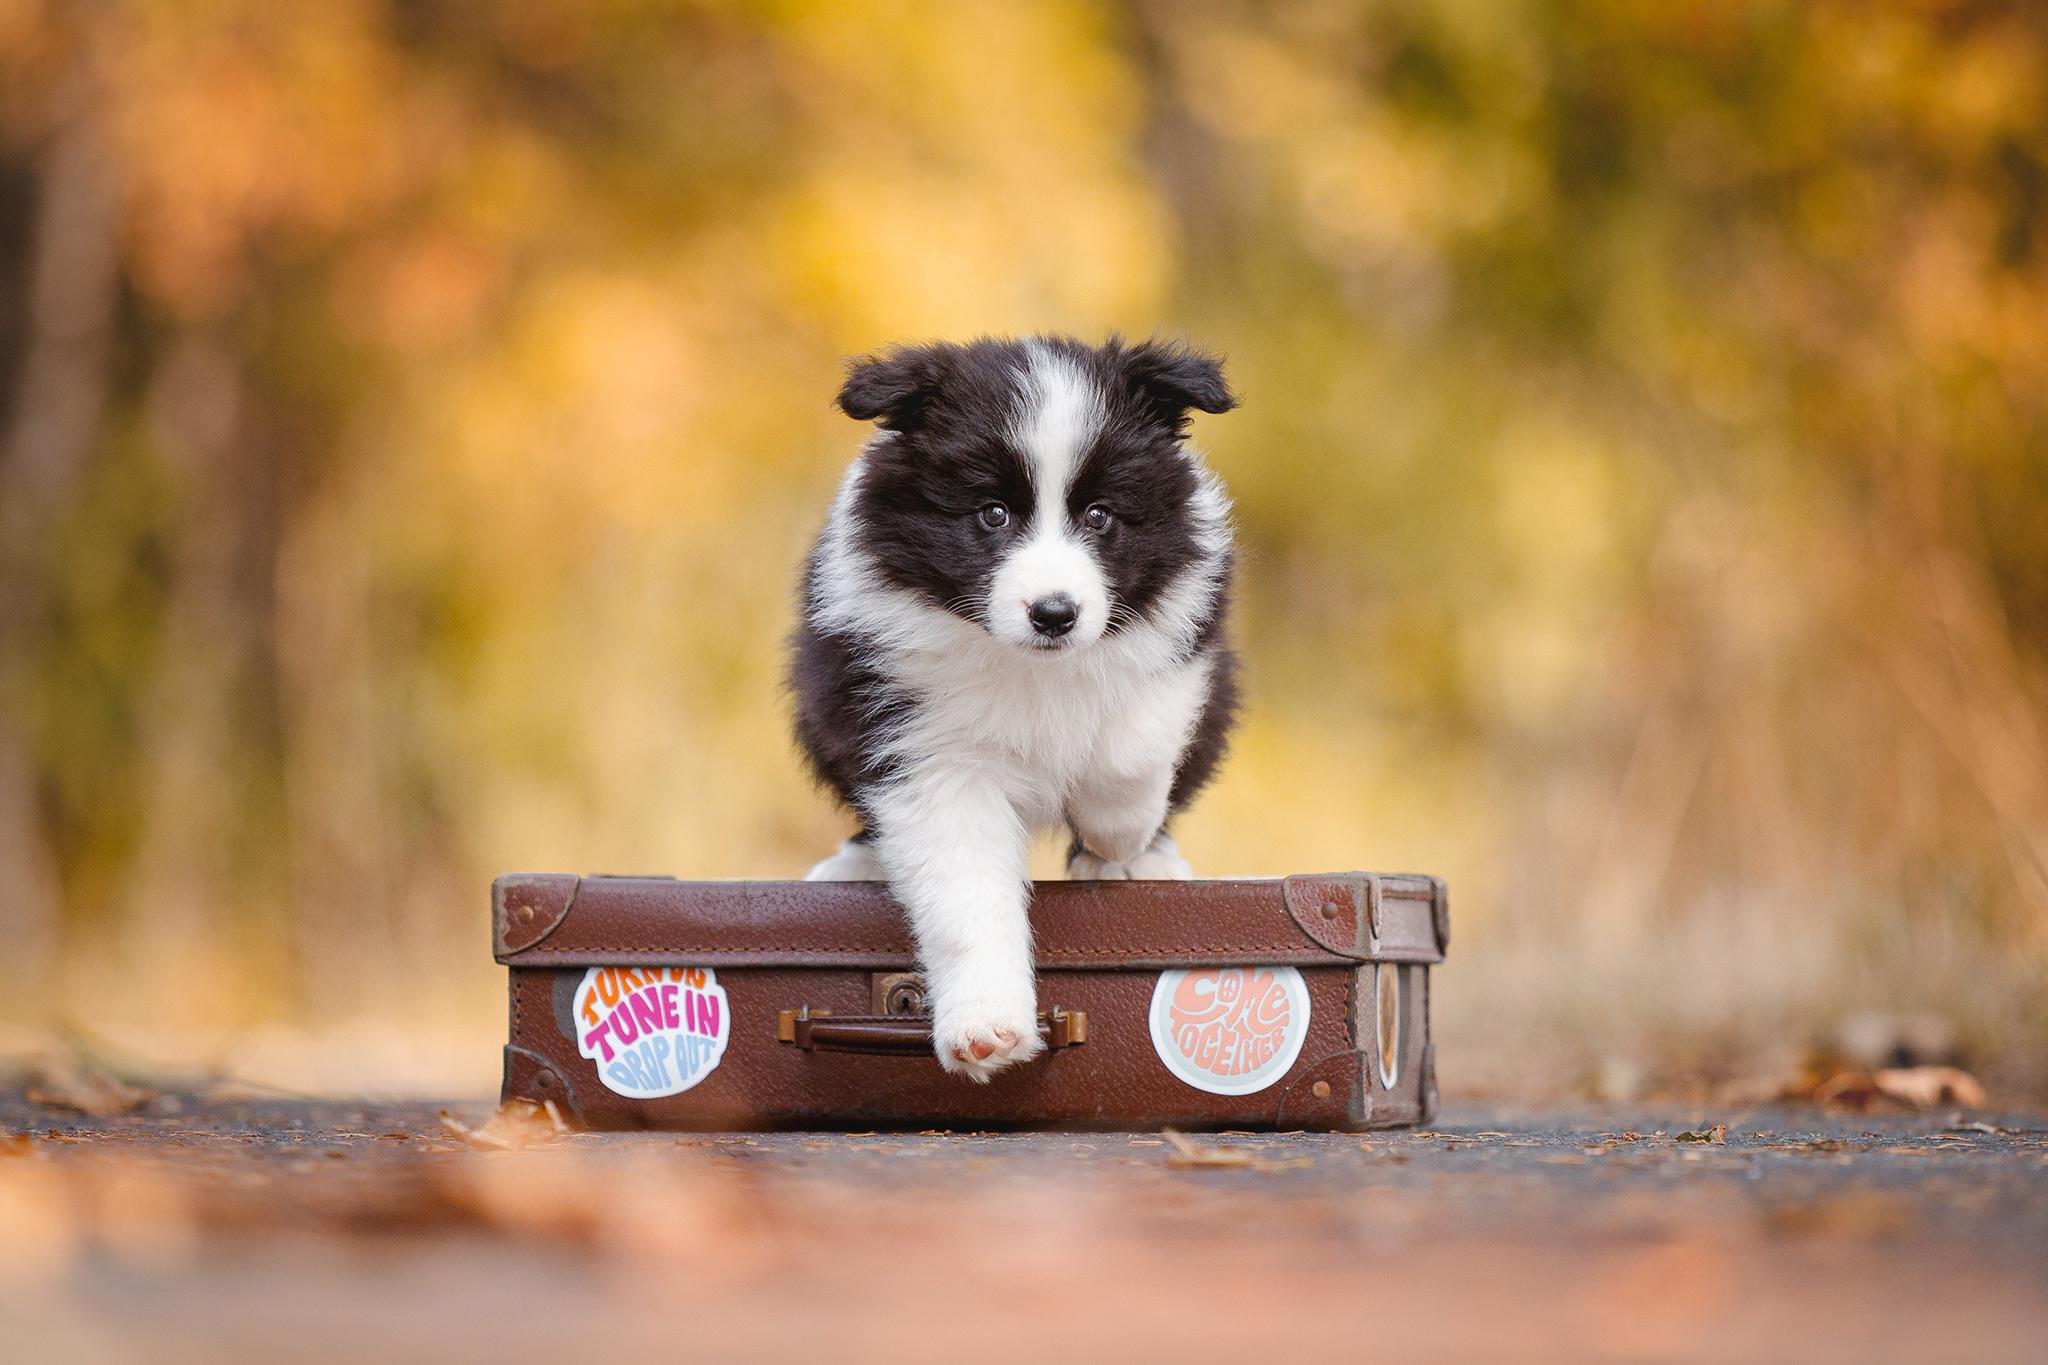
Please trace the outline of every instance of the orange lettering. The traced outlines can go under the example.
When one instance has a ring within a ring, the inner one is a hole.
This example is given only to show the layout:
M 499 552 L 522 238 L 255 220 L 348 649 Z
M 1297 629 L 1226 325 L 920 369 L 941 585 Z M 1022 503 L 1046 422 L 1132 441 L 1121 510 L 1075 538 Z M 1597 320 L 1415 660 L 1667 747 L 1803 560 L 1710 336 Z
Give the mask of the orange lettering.
M 1201 1034 L 1193 1059 L 1196 1065 L 1206 1070 L 1215 1070 L 1215 1062 L 1222 1043 L 1222 1029 L 1220 1024 L 1211 1023 Z

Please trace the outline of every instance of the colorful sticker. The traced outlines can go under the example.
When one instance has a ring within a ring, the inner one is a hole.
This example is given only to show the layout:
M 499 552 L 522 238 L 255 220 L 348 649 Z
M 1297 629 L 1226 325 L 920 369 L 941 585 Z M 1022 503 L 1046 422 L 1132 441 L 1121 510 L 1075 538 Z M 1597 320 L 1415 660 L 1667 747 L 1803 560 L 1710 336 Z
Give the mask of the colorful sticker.
M 729 1037 L 730 1019 L 726 995 L 710 968 L 590 968 L 577 988 L 573 1008 L 581 1056 L 595 1060 L 601 1082 L 614 1092 L 637 1100 L 676 1095 L 700 1083 L 720 1062 Z
M 1153 994 L 1149 1016 L 1151 1037 L 1159 1057 L 1175 1076 L 1197 1089 L 1224 1095 L 1243 1095 L 1263 1090 L 1282 1078 L 1297 1058 L 1307 1032 L 1311 1008 L 1305 983 L 1298 969 L 1281 966 L 1166 971 L 1161 974 Z

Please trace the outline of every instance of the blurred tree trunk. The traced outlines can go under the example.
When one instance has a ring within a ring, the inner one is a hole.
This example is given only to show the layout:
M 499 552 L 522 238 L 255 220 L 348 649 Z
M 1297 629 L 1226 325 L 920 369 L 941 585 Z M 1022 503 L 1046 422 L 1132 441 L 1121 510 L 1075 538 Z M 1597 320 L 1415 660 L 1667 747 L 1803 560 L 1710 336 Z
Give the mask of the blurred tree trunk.
M 112 163 L 96 121 L 91 49 L 83 46 L 63 89 L 58 115 L 38 157 L 34 217 L 23 280 L 26 305 L 10 417 L 0 451 L 0 690 L 0 943 L 0 972 L 16 1008 L 32 1017 L 56 955 L 62 929 L 61 891 L 39 811 L 36 759 L 21 720 L 28 627 L 41 587 L 38 568 L 49 530 L 73 496 L 96 444 L 106 395 L 109 351 L 118 302 L 119 270 L 116 240 L 120 199 Z
M 237 357 L 196 329 L 175 343 L 151 376 L 148 403 L 152 428 L 181 484 L 180 513 L 173 536 L 160 660 L 144 703 L 144 829 L 129 889 L 128 944 L 140 979 L 156 994 L 147 1015 L 167 1025 L 208 1029 L 230 1025 L 244 993 L 230 988 L 242 962 L 232 911 L 246 893 L 260 893 L 261 878 L 240 865 L 267 841 L 240 837 L 251 821 L 261 826 L 261 777 L 273 768 L 260 751 L 267 733 L 261 684 L 266 654 L 260 626 L 270 619 L 272 473 L 246 411 L 245 385 Z M 193 991 L 194 981 L 215 983 L 216 989 Z
M 393 817 L 380 769 L 388 739 L 379 733 L 369 605 L 371 564 L 346 492 L 329 488 L 296 509 L 283 525 L 278 566 L 278 671 L 288 759 L 284 772 L 294 941 L 298 975 L 310 1013 L 323 1018 L 350 1018 L 398 1003 L 378 997 L 405 968 L 396 926 L 404 898 L 400 825 Z

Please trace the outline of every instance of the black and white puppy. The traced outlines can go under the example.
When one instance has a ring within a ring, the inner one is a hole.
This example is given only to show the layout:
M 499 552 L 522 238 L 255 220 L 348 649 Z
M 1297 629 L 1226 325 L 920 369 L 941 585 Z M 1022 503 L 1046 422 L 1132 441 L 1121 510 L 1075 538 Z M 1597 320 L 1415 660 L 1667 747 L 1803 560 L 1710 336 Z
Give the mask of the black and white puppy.
M 1223 627 L 1233 554 L 1228 500 L 1185 439 L 1189 409 L 1218 414 L 1236 405 L 1215 359 L 1173 343 L 1109 341 L 1099 348 L 1052 336 L 906 347 L 854 363 L 837 401 L 846 414 L 881 428 L 847 470 L 806 570 L 791 669 L 799 740 L 818 777 L 858 814 L 864 829 L 808 874 L 811 880 L 885 878 L 908 913 L 926 978 L 937 1058 L 950 1071 L 980 1080 L 1039 1053 L 1026 859 L 1032 834 L 1064 824 L 1072 831 L 1072 878 L 1186 879 L 1192 874 L 1162 826 L 1210 778 L 1221 756 L 1235 704 L 1234 662 Z

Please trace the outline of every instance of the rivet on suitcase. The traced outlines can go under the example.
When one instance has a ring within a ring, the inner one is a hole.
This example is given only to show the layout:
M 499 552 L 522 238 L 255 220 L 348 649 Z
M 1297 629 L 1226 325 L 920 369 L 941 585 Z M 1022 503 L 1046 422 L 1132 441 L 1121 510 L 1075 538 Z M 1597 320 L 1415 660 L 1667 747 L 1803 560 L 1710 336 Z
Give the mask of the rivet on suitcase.
M 1031 908 L 1045 1053 L 981 1085 L 943 1072 L 935 1059 L 907 922 L 881 882 L 702 881 L 509 873 L 493 885 L 495 957 L 510 969 L 510 1038 L 505 1061 L 504 1096 L 553 1101 L 591 1127 L 711 1130 L 920 1128 L 1269 1129 L 1359 1130 L 1429 1122 L 1437 1102 L 1429 1022 L 1429 968 L 1442 961 L 1449 933 L 1444 883 L 1432 876 L 1334 873 L 1272 879 L 1036 883 Z

